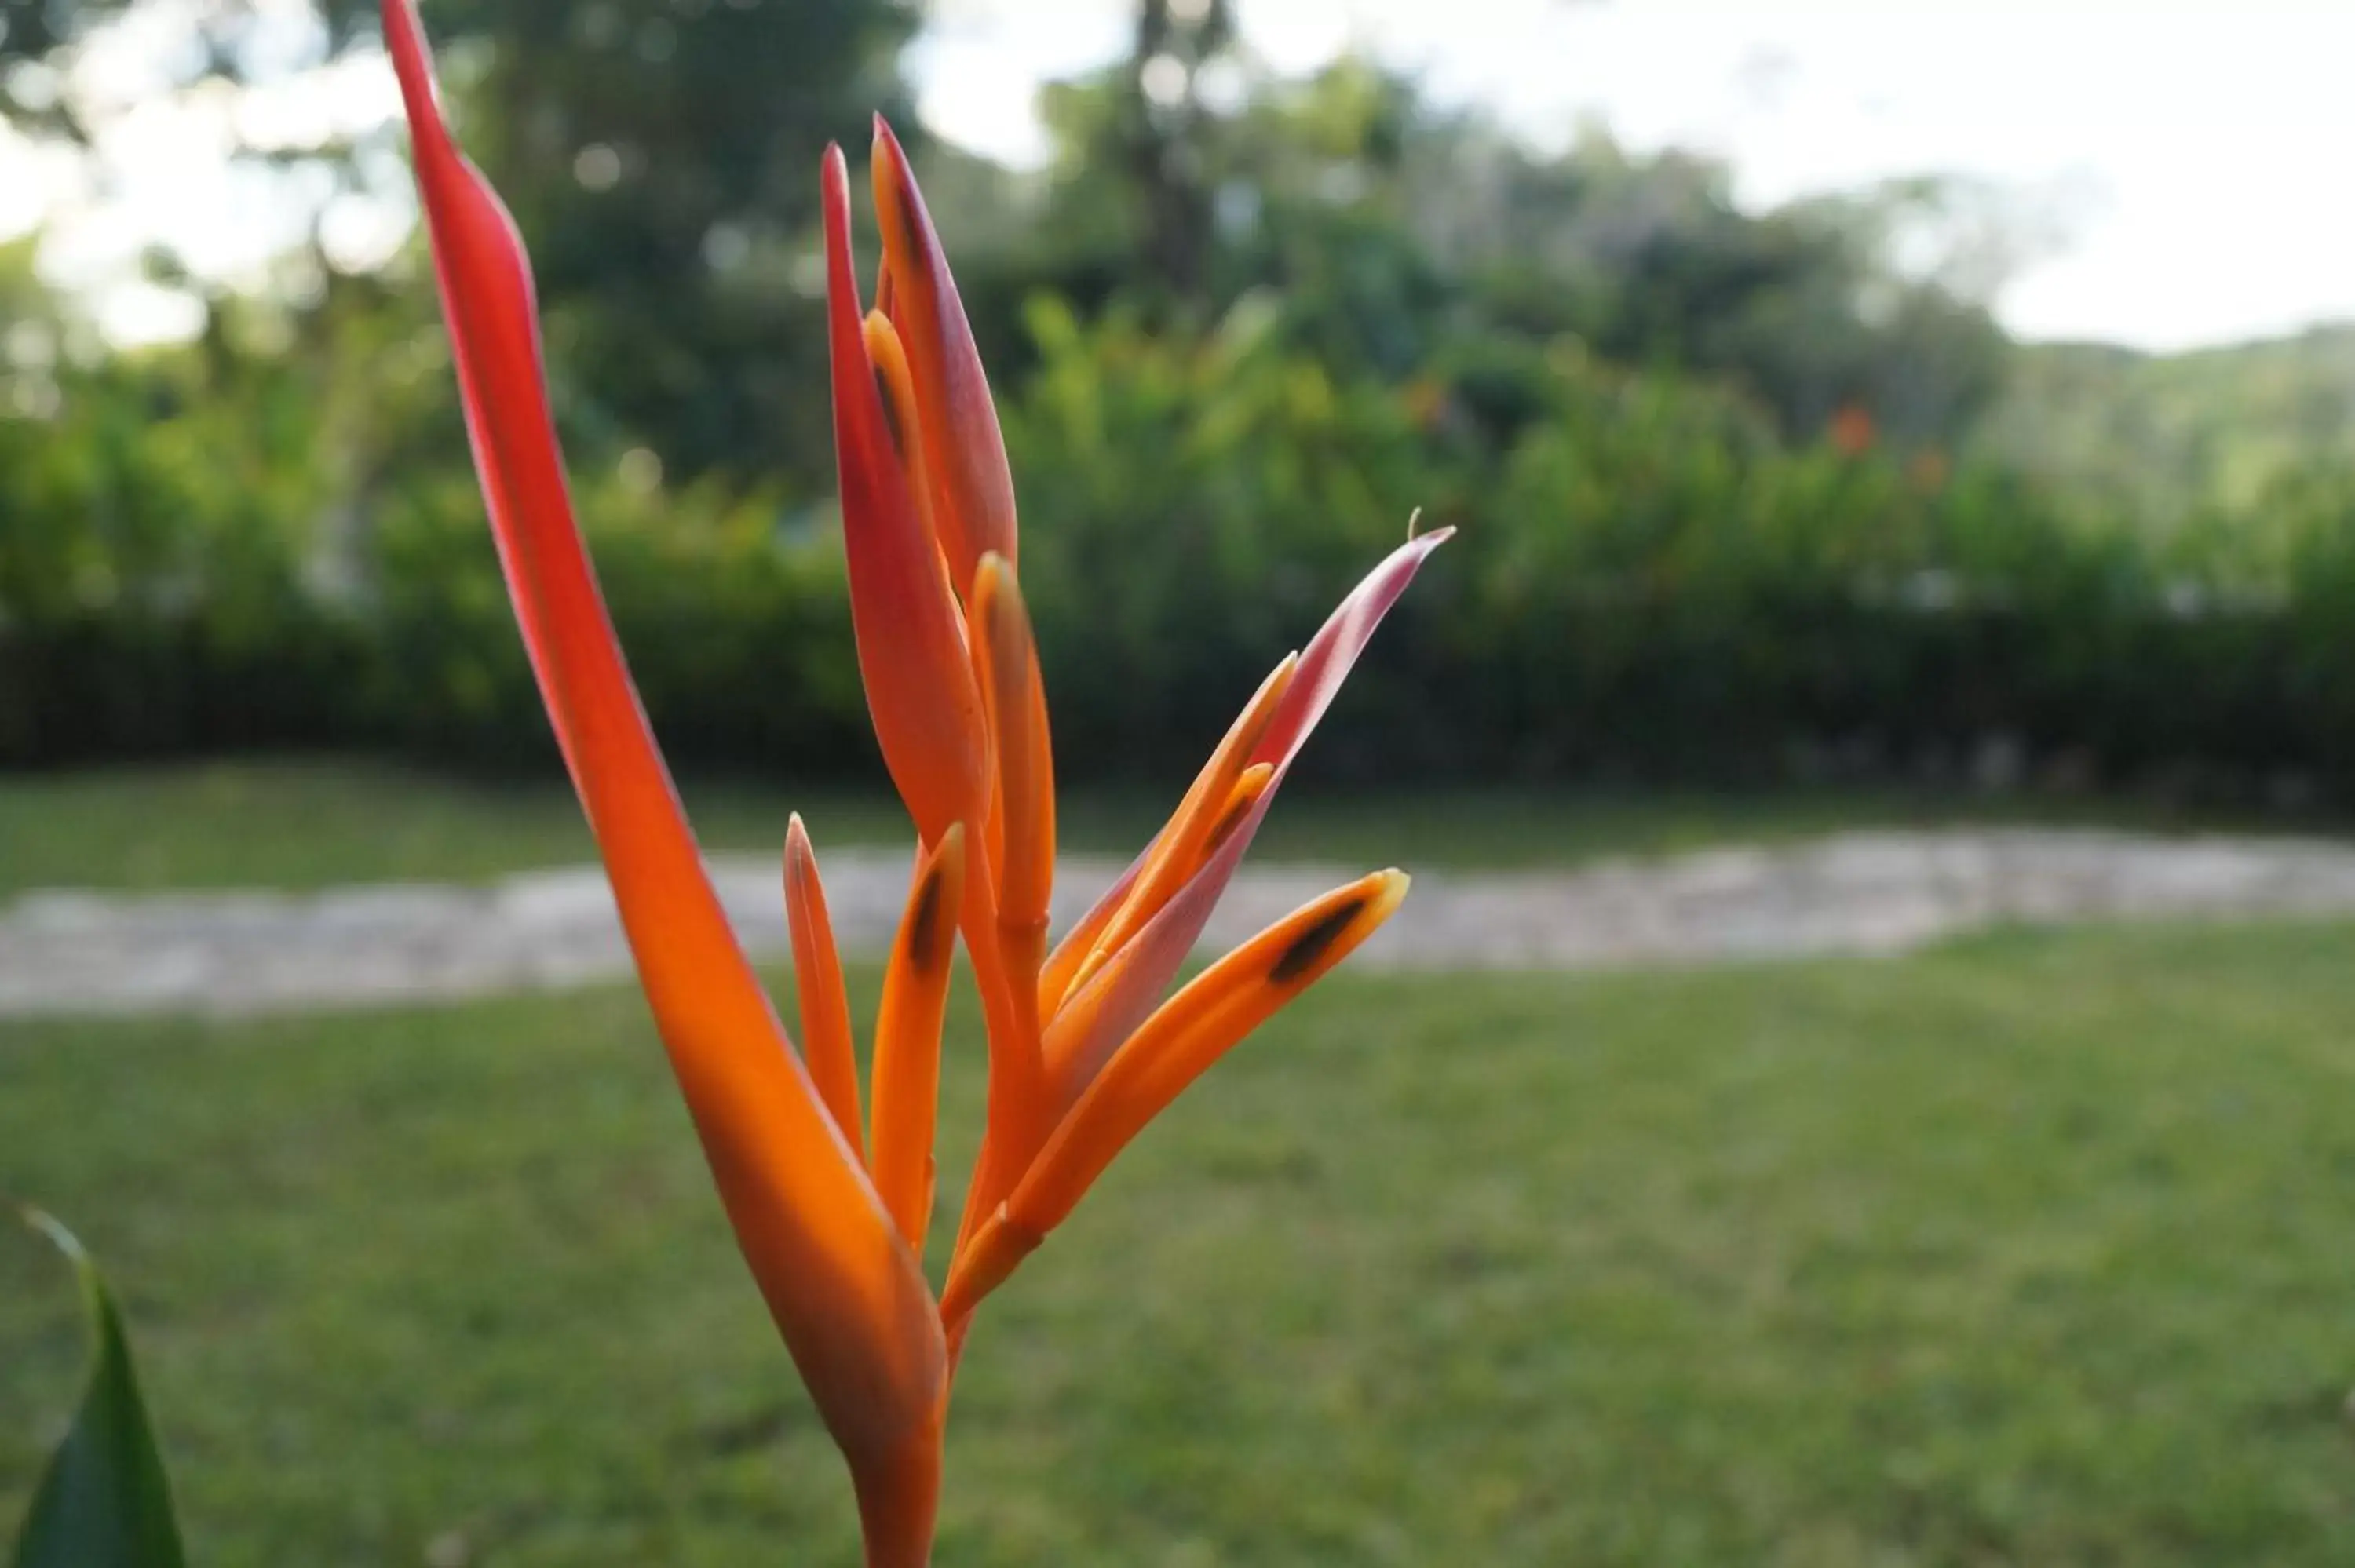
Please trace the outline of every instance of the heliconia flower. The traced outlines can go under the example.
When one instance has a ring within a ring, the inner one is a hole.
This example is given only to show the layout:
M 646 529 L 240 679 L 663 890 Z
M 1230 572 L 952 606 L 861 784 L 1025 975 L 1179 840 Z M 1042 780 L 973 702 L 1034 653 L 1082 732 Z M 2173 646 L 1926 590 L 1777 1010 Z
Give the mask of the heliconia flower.
M 899 143 L 878 120 L 872 180 L 884 250 L 872 312 L 861 310 L 850 243 L 848 172 L 837 147 L 822 163 L 830 354 L 848 585 L 861 678 L 885 761 L 919 835 L 917 868 L 886 970 L 864 1111 L 840 964 L 815 853 L 797 815 L 788 826 L 783 872 L 803 1042 L 796 1051 L 728 925 L 628 675 L 574 519 L 548 403 L 529 265 L 508 215 L 441 119 L 414 0 L 382 0 L 468 429 L 502 568 L 554 732 L 603 857 L 643 985 L 742 1254 L 854 1481 L 870 1568 L 922 1568 L 930 1556 L 948 1390 L 974 1310 L 1069 1213 L 1114 1156 L 1214 1060 L 1345 959 L 1398 907 L 1408 879 L 1385 870 L 1335 890 L 1273 925 L 1163 1001 L 1305 740 L 1369 638 L 1446 530 L 1409 539 L 1349 595 L 1303 652 L 1278 662 L 1153 843 L 1050 953 L 1046 943 L 1057 838 L 1052 750 L 1039 657 L 1018 582 L 1014 496 L 996 411 L 939 240 Z M 918 1263 L 932 1221 L 941 1037 L 954 938 L 962 933 L 983 1000 L 990 1067 L 986 1128 L 940 1301 Z

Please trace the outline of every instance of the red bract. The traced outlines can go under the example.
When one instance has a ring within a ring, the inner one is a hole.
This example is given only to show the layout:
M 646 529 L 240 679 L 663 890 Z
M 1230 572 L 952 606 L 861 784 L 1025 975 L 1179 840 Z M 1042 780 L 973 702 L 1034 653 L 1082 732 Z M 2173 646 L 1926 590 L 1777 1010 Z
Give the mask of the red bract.
M 1403 874 L 1380 871 L 1311 902 L 1162 1000 L 1252 838 L 1294 758 L 1375 629 L 1446 531 L 1410 540 L 1348 597 L 1302 655 L 1281 661 L 1154 844 L 1050 956 L 1045 939 L 1056 842 L 1052 753 L 1037 652 L 1017 577 L 1015 504 L 995 409 L 938 238 L 900 147 L 879 121 L 873 173 L 885 251 L 875 313 L 861 312 L 849 240 L 847 170 L 835 147 L 822 165 L 835 414 L 850 596 L 861 675 L 883 755 L 923 846 L 885 982 L 863 1128 L 850 1027 L 815 856 L 795 819 L 784 874 L 808 1063 L 788 1039 L 726 921 L 628 676 L 575 523 L 548 406 L 529 265 L 508 216 L 441 120 L 413 0 L 384 0 L 386 36 L 398 71 L 474 459 L 510 595 L 552 725 L 608 870 L 645 993 L 743 1255 L 851 1473 L 873 1568 L 919 1568 L 930 1557 L 948 1383 L 974 1310 L 1071 1211 L 1114 1155 L 1209 1064 L 1364 942 L 1404 896 Z M 990 1038 L 986 1128 L 941 1302 L 916 1261 L 931 1220 L 940 1035 L 954 937 L 961 931 L 973 961 Z

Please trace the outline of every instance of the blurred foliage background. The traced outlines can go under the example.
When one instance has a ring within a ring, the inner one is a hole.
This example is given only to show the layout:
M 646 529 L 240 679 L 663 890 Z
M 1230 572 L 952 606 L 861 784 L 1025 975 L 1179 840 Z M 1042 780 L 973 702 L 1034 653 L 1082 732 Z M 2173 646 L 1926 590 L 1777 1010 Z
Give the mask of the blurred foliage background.
M 1420 510 L 1466 535 L 1403 609 L 1314 766 L 1348 779 L 1661 781 L 1923 778 L 2073 789 L 2147 785 L 2239 800 L 2307 800 L 2355 791 L 2355 499 L 2347 333 L 2171 358 L 2009 342 L 1992 320 L 1970 193 L 1926 180 L 1759 212 L 1736 206 L 1725 167 L 1685 154 L 1633 154 L 1600 132 L 1547 156 L 1360 59 L 1296 80 L 1248 70 L 1224 4 L 1142 0 L 1124 64 L 1048 90 L 1050 164 L 1018 172 L 913 138 L 1003 407 L 1066 774 L 1105 779 L 1181 762 Z M 0 253 L 0 764 L 27 766 L 242 749 L 355 747 L 496 767 L 540 766 L 551 755 L 483 526 L 421 247 L 357 266 L 331 241 L 334 202 L 405 179 L 392 127 L 335 141 L 246 145 L 317 217 L 264 289 L 227 290 L 158 253 L 150 274 L 203 302 L 193 340 L 126 349 L 36 275 L 31 239 Z M 464 137 L 517 210 L 538 267 L 559 416 L 608 593 L 657 727 L 683 756 L 806 777 L 873 773 L 843 599 L 819 317 L 815 159 L 828 137 L 862 149 L 873 109 L 916 134 L 899 58 L 920 16 L 893 0 L 603 0 L 567 6 L 426 0 Z M 59 82 L 125 0 L 5 0 L 0 106 L 16 130 L 70 148 L 88 132 Z M 283 68 L 258 44 L 288 6 L 215 0 L 185 8 L 186 94 Z M 372 4 L 323 0 L 310 26 L 312 62 L 376 49 Z

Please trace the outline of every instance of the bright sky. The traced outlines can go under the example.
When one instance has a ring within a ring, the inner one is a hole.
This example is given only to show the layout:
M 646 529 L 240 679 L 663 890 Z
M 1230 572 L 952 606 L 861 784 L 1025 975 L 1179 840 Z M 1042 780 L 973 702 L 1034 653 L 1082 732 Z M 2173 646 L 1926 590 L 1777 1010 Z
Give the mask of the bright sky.
M 2094 337 L 2165 349 L 2291 331 L 2318 319 L 2355 318 L 2355 218 L 2347 214 L 2346 164 L 2355 150 L 2355 0 L 1234 0 L 1247 47 L 1277 72 L 1303 72 L 1354 45 L 1415 73 L 1439 99 L 1487 107 L 1537 143 L 1559 145 L 1593 119 L 1635 146 L 1698 145 L 1732 158 L 1742 199 L 1757 205 L 1908 174 L 1945 173 L 1987 182 L 2060 226 L 2060 243 L 2019 273 L 1997 302 L 2005 323 L 2027 337 Z M 0 138 L 0 235 L 52 214 L 45 270 L 62 281 L 91 283 L 155 237 L 169 237 L 205 270 L 229 275 L 292 236 L 272 189 L 224 172 L 236 132 L 293 146 L 382 122 L 395 105 L 389 73 L 373 56 L 261 94 L 150 112 L 143 88 L 155 47 L 131 36 L 87 71 L 116 92 L 99 188 Z M 932 25 L 909 58 L 927 122 L 952 140 L 1018 163 L 1042 153 L 1032 101 L 1039 82 L 1103 64 L 1125 49 L 1133 0 L 932 0 Z M 405 213 L 355 200 L 331 215 L 329 236 L 360 257 L 397 242 Z M 137 336 L 170 330 L 171 299 L 118 287 L 105 304 L 115 329 Z M 261 0 L 298 16 L 304 0 Z
M 1413 72 L 1442 100 L 1487 106 L 1539 143 L 1560 144 L 1591 116 L 1636 146 L 1697 145 L 1732 158 L 1742 199 L 1761 204 L 1901 175 L 1943 172 L 1988 180 L 2062 225 L 2058 247 L 2024 270 L 1998 300 L 2006 324 L 2030 337 L 2092 337 L 2166 349 L 2291 331 L 2321 318 L 2355 318 L 2355 219 L 2346 195 L 2355 127 L 2355 0 L 1235 0 L 1245 41 L 1279 71 L 1303 71 L 1352 44 Z M 1112 58 L 1127 46 L 1125 0 L 935 0 L 932 27 L 911 58 L 927 122 L 950 137 L 1007 159 L 1037 158 L 1041 148 L 1030 101 L 1036 83 Z

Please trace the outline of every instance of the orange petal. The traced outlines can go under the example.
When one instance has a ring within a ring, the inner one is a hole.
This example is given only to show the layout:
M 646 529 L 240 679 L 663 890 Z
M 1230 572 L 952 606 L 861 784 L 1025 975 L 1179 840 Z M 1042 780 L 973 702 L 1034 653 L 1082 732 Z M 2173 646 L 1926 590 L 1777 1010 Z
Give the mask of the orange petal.
M 983 556 L 971 601 L 974 642 L 998 768 L 997 797 L 1003 810 L 997 862 L 999 917 L 1002 928 L 1033 934 L 1042 943 L 1050 910 L 1056 849 L 1055 793 L 1048 712 L 1032 629 L 1012 566 L 994 553 Z M 1018 985 L 1034 990 L 1041 955 L 1033 951 L 1008 964 Z
M 1204 847 L 1204 856 L 1213 853 L 1231 837 L 1272 783 L 1275 771 L 1273 763 L 1259 762 L 1243 770 L 1230 793 L 1227 803 L 1219 815 Z
M 1251 759 L 1273 763 L 1280 776 L 1332 703 L 1382 620 L 1408 588 L 1429 556 L 1455 535 L 1454 527 L 1442 527 L 1413 536 L 1388 556 L 1337 605 L 1301 655 L 1300 672 Z
M 840 1133 L 855 1152 L 862 1149 L 863 1133 L 853 1034 L 837 944 L 815 856 L 799 812 L 790 815 L 784 865 L 784 895 L 791 935 L 804 1058 L 815 1087 Z
M 828 304 L 837 447 L 854 632 L 863 683 L 885 763 L 925 842 L 936 842 L 955 821 L 984 817 L 988 791 L 987 747 L 978 694 L 964 647 L 960 615 L 890 437 L 858 306 L 850 249 L 847 174 L 839 147 L 829 147 L 824 164 L 823 205 L 828 273 Z
M 1305 905 L 1213 965 L 1156 1011 L 1116 1053 L 1062 1120 L 1007 1202 L 980 1227 L 953 1270 L 942 1301 L 944 1319 L 957 1323 L 1066 1217 L 1122 1149 L 1220 1056 L 1340 962 L 1394 912 L 1407 891 L 1408 877 L 1393 870 L 1372 874 Z
M 743 1254 L 815 1401 L 861 1490 L 912 1484 L 906 1451 L 938 1422 L 945 1380 L 945 1342 L 922 1273 L 792 1049 L 725 918 L 634 693 L 572 515 L 548 408 L 529 267 L 505 207 L 458 151 L 435 107 L 426 45 L 410 0 L 385 0 L 384 26 L 412 133 L 414 159 L 477 467 L 510 590 L 548 707 L 605 862 L 645 992 Z
M 965 876 L 965 830 L 954 825 L 925 860 L 916 877 L 887 969 L 876 1030 L 873 1068 L 873 1171 L 877 1190 L 911 1248 L 921 1253 L 928 1227 L 934 1186 L 934 1145 L 942 1032 L 957 918 Z
M 1159 858 L 1167 824 L 1054 948 L 1041 972 L 1038 989 L 1040 1012 L 1050 1013 L 1067 994 L 1082 965 L 1100 946 L 1103 934 L 1124 906 L 1138 878 Z M 1204 857 L 1216 854 L 1242 825 L 1274 779 L 1273 765 L 1257 762 L 1241 774 L 1204 851 Z M 1200 869 L 1199 863 L 1188 871 L 1189 877 Z
M 1037 990 L 1039 1011 L 1050 1018 L 1071 988 L 1072 980 L 1098 947 L 1103 932 L 1119 914 L 1136 881 L 1158 853 L 1162 839 L 1158 834 L 1053 948 L 1041 970 Z
M 1273 670 L 1219 744 L 1167 823 L 1119 911 L 1103 930 L 1088 960 L 1082 963 L 1070 984 L 1081 991 L 1103 961 L 1130 940 L 1199 865 L 1200 855 L 1222 821 L 1224 810 L 1297 669 L 1298 656 L 1291 653 Z
M 958 1232 L 960 1241 L 974 1222 L 1002 1197 L 1045 1138 L 1054 1108 L 1047 1091 L 1037 1013 L 1018 992 L 1007 967 L 1007 954 L 985 864 L 977 874 L 968 874 L 961 925 L 984 1010 L 989 1056 L 985 1135 Z
M 1050 1109 L 1041 1066 L 1039 988 L 1056 851 L 1051 748 L 1044 694 L 1030 626 L 1012 567 L 995 553 L 984 556 L 969 606 L 975 659 L 982 682 L 999 772 L 991 825 L 997 880 L 993 907 L 967 910 L 968 946 L 989 1018 L 991 1068 L 988 1126 L 958 1231 L 960 1241 L 1016 1178 L 1048 1130 Z
M 959 586 L 971 584 L 982 555 L 994 552 L 1012 563 L 1018 557 L 1015 498 L 998 420 L 971 330 L 936 234 L 903 152 L 880 116 L 877 117 L 871 173 L 878 217 L 893 291 L 890 312 L 903 336 L 914 378 L 929 471 L 939 500 L 939 523 L 953 577 Z
M 1241 820 L 1136 936 L 1114 951 L 1084 987 L 1074 987 L 1042 1042 L 1050 1094 L 1063 1106 L 1071 1103 L 1112 1052 L 1145 1017 L 1184 962 L 1265 817 L 1290 766 L 1388 611 L 1404 592 L 1431 552 L 1451 536 L 1452 529 L 1439 529 L 1412 538 L 1380 562 L 1337 606 L 1301 655 L 1299 668 L 1250 758 L 1272 765 L 1273 774 Z
M 911 374 L 900 337 L 887 315 L 879 309 L 868 313 L 861 325 L 865 344 L 885 390 L 911 495 L 914 499 L 922 526 L 933 542 L 933 554 L 946 588 L 954 595 L 945 552 L 940 548 L 936 506 L 925 468 Z

